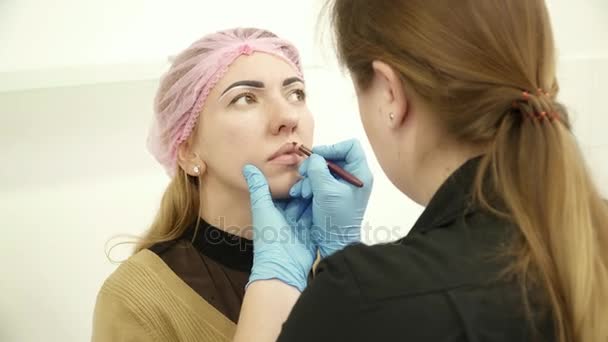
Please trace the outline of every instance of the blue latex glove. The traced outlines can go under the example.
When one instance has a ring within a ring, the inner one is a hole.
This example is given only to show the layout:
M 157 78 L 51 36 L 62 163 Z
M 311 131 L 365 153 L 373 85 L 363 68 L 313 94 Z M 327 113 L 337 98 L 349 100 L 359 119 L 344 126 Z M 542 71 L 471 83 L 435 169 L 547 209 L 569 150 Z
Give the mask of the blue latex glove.
M 373 183 L 373 176 L 367 164 L 364 152 L 359 142 L 353 139 L 333 145 L 315 147 L 312 154 L 300 167 L 300 172 L 304 178 L 294 185 L 290 191 L 290 195 L 297 197 L 312 198 L 312 214 L 313 218 L 312 233 L 313 239 L 318 246 L 322 257 L 326 257 L 342 249 L 348 245 L 361 241 L 361 225 L 368 202 Z M 359 188 L 341 179 L 336 179 L 330 172 L 326 163 L 326 159 L 331 160 L 364 182 L 364 187 Z
M 253 282 L 259 280 L 277 279 L 302 291 L 307 286 L 307 279 L 313 264 L 316 254 L 316 247 L 310 236 L 310 227 L 312 223 L 312 211 L 311 200 L 300 197 L 285 201 L 273 202 L 266 179 L 259 169 L 251 165 L 246 165 L 243 170 L 249 189 L 251 202 L 253 225 L 254 247 L 254 257 L 252 271 L 247 286 Z

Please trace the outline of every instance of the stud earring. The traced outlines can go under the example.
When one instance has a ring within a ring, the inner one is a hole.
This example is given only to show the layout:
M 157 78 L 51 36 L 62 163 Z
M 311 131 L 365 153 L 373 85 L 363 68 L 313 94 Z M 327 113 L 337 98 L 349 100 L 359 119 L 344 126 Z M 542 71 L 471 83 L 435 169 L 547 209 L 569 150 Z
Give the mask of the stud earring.
M 390 112 L 392 113 L 389 113 L 389 117 L 391 121 L 394 120 L 394 113 Z
M 198 166 L 194 166 L 193 171 L 196 175 L 199 175 L 200 171 L 200 167 Z

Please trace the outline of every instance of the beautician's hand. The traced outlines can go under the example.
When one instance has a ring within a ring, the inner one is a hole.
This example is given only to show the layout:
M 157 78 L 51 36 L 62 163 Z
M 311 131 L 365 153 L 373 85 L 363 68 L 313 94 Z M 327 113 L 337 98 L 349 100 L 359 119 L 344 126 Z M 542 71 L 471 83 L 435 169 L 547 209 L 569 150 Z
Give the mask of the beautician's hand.
M 313 198 L 312 211 L 313 220 L 312 233 L 313 239 L 318 246 L 322 257 L 328 256 L 350 244 L 361 241 L 361 225 L 373 184 L 373 177 L 368 167 L 364 152 L 359 142 L 353 139 L 333 145 L 315 147 L 312 154 L 300 167 L 300 174 L 305 177 L 292 187 L 290 194 L 295 197 Z M 326 159 L 334 161 L 347 171 L 363 181 L 365 187 L 359 188 L 333 176 L 327 166 Z
M 253 223 L 254 247 L 254 258 L 252 270 L 248 285 L 257 280 L 277 279 L 302 291 L 307 286 L 307 278 L 312 267 L 316 254 L 316 248 L 310 236 L 310 227 L 312 223 L 312 208 L 310 199 L 298 198 L 275 203 L 272 199 L 266 179 L 259 169 L 254 166 L 246 165 L 243 170 L 249 188 L 251 203 Z

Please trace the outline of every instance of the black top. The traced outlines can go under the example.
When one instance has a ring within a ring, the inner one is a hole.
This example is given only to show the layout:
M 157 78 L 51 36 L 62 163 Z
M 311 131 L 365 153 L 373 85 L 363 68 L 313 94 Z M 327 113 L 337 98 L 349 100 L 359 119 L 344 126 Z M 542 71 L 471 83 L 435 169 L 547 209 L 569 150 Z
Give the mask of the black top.
M 499 341 L 532 341 L 531 329 L 524 311 L 518 283 L 499 277 L 498 273 L 504 269 L 509 260 L 497 256 L 497 252 L 512 238 L 516 228 L 508 223 L 475 206 L 470 199 L 474 176 L 480 160 L 476 158 L 466 163 L 442 185 L 408 235 L 394 243 L 369 246 L 360 244 L 351 246 L 322 261 L 318 266 L 315 279 L 302 294 L 284 325 L 278 341 Z M 543 306 L 532 303 L 540 341 L 551 341 L 552 329 Z
M 196 230 L 196 221 L 190 226 L 180 238 L 171 241 L 156 244 L 149 249 L 159 256 L 173 271 L 178 276 L 205 300 L 232 321 L 236 323 L 238 319 L 244 295 L 245 286 L 249 278 L 253 261 L 253 241 L 226 232 L 213 226 L 201 219 Z

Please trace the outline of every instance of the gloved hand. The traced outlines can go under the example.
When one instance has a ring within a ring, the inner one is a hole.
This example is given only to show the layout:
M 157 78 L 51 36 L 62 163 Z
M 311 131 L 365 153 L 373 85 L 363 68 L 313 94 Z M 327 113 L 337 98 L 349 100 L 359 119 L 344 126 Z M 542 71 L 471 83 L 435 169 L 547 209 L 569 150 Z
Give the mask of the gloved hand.
M 273 202 L 266 179 L 259 169 L 251 165 L 246 165 L 243 170 L 249 189 L 251 202 L 253 225 L 254 253 L 252 272 L 247 286 L 253 282 L 259 280 L 277 279 L 302 291 L 307 286 L 307 278 L 312 267 L 316 254 L 316 248 L 310 236 L 310 227 L 312 223 L 312 211 L 311 200 L 300 197 L 280 202 Z
M 373 177 L 367 163 L 362 147 L 357 140 L 352 139 L 333 145 L 314 147 L 313 154 L 300 165 L 300 173 L 304 178 L 295 184 L 290 191 L 290 195 L 297 197 L 312 198 L 312 208 L 313 224 L 311 228 L 313 239 L 318 246 L 322 258 L 326 257 L 345 247 L 350 244 L 361 241 L 361 225 L 368 202 L 373 183 Z M 347 171 L 363 181 L 365 187 L 359 188 L 341 179 L 336 179 L 330 172 L 326 163 L 326 159 L 332 160 Z

